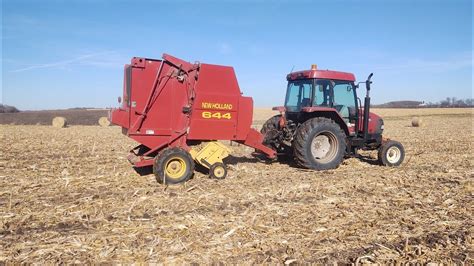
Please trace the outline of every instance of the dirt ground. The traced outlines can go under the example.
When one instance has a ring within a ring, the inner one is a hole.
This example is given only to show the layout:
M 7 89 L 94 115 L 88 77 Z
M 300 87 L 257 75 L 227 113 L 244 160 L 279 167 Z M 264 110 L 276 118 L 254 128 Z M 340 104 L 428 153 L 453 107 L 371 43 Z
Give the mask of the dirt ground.
M 68 262 L 73 263 L 100 262 L 233 263 L 245 264 L 262 263 L 344 263 L 433 262 L 474 264 L 473 217 L 474 209 L 473 156 L 474 124 L 473 109 L 384 109 L 375 111 L 385 116 L 385 136 L 403 142 L 407 153 L 404 164 L 397 169 L 374 165 L 373 152 L 362 158 L 347 159 L 338 169 L 320 172 L 298 169 L 290 163 L 265 163 L 251 156 L 251 150 L 241 146 L 232 146 L 233 156 L 228 160 L 230 171 L 226 180 L 213 180 L 199 172 L 186 184 L 166 187 L 157 183 L 153 175 L 139 176 L 126 161 L 127 151 L 136 144 L 123 135 L 119 127 L 75 126 L 60 129 L 47 126 L 0 125 L 0 262 Z M 420 115 L 426 125 L 418 128 L 411 127 L 412 115 Z M 255 121 L 262 121 L 272 113 L 267 110 L 259 110 Z

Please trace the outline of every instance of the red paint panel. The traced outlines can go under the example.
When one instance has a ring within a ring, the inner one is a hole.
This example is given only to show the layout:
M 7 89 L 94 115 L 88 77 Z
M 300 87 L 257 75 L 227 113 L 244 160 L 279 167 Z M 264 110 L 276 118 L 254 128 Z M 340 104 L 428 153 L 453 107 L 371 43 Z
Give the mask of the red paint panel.
M 246 138 L 244 142 L 245 145 L 252 147 L 265 153 L 270 158 L 275 158 L 276 156 L 276 151 L 264 145 L 263 144 L 263 135 L 259 132 L 254 129 L 250 129 Z
M 165 132 L 167 131 L 176 132 L 185 130 L 187 117 L 182 111 L 183 107 L 187 105 L 187 88 L 185 83 L 180 82 L 175 78 L 169 78 L 165 76 L 172 71 L 170 64 L 164 64 L 161 77 L 161 83 L 157 85 L 147 114 L 140 127 L 140 119 L 149 98 L 152 92 L 154 82 L 161 63 L 161 61 L 149 60 L 146 63 L 144 68 L 132 68 L 131 112 L 129 134 L 147 134 L 156 135 L 160 132 Z
M 279 111 L 281 113 L 286 111 L 286 107 L 282 106 L 275 106 L 277 107 L 273 107 L 272 110 L 277 111 Z
M 369 119 L 368 130 L 369 134 L 372 134 L 376 132 L 379 121 L 382 118 L 376 114 L 371 112 L 369 112 Z M 359 120 L 359 128 L 362 132 L 363 128 L 363 120 L 364 116 L 363 115 L 364 113 L 363 108 L 361 108 L 359 114 L 360 119 Z
M 250 97 L 241 97 L 243 96 L 239 97 L 239 111 L 238 116 L 236 140 L 244 140 L 246 139 L 252 124 L 253 114 L 253 99 Z
M 199 78 L 195 89 L 196 89 L 197 96 L 202 93 L 226 95 L 227 96 L 240 96 L 240 89 L 238 85 L 234 70 L 232 67 L 206 64 L 201 64 L 199 72 Z
M 109 119 L 113 124 L 118 125 L 122 127 L 127 128 L 129 127 L 129 112 L 126 111 L 126 110 L 119 108 L 115 108 L 117 109 L 112 109 L 110 113 L 109 114 Z
M 303 79 L 314 78 L 327 79 L 342 80 L 351 81 L 355 81 L 355 77 L 354 74 L 345 72 L 326 70 L 306 70 L 304 71 L 294 72 L 287 75 L 287 80 Z
M 142 144 L 150 148 L 152 148 L 165 145 L 169 142 L 170 138 L 169 136 L 164 136 L 146 135 L 129 135 L 129 137 Z
M 191 121 L 190 130 L 188 135 L 188 139 L 193 140 L 230 140 L 234 138 L 236 130 L 236 112 L 232 113 L 232 117 L 230 120 L 226 119 L 211 118 L 207 119 L 196 117 L 194 116 L 201 116 L 203 111 L 199 111 L 193 115 L 193 119 Z M 214 112 L 215 114 L 220 112 Z

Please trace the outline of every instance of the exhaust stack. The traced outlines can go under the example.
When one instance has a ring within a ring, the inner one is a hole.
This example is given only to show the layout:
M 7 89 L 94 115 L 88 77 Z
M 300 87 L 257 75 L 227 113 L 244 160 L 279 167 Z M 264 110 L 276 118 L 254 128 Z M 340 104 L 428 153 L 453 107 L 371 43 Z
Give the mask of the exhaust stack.
M 371 79 L 373 75 L 373 73 L 371 73 L 368 77 L 366 81 L 366 94 L 364 102 L 364 115 L 363 126 L 364 136 L 364 140 L 367 141 L 369 136 L 368 135 L 369 114 L 370 112 L 370 89 Z

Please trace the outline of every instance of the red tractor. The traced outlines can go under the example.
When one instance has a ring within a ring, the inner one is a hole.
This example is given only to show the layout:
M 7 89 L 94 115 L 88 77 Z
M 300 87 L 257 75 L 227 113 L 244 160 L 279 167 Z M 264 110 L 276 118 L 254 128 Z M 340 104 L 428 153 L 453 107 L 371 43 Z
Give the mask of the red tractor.
M 318 70 L 315 64 L 310 70 L 294 72 L 287 75 L 288 84 L 284 106 L 272 108 L 282 113 L 269 119 L 262 127 L 261 132 L 265 136 L 264 143 L 277 151 L 279 155 L 293 156 L 298 165 L 307 168 L 321 170 L 336 168 L 346 156 L 356 155 L 358 149 L 369 150 L 378 150 L 378 159 L 381 164 L 387 166 L 397 166 L 401 164 L 404 158 L 404 149 L 401 143 L 383 138 L 382 134 L 384 127 L 383 119 L 370 111 L 370 99 L 369 95 L 372 75 L 371 73 L 366 81 L 355 84 L 355 78 L 353 74 L 344 72 L 325 70 Z M 366 95 L 363 109 L 356 93 L 360 83 L 366 83 Z
M 113 123 L 122 127 L 122 133 L 141 143 L 131 150 L 128 159 L 135 168 L 152 167 L 158 182 L 174 184 L 187 181 L 193 175 L 195 163 L 208 169 L 211 177 L 224 178 L 228 172 L 223 160 L 231 151 L 216 140 L 228 140 L 252 147 L 264 154 L 269 158 L 276 158 L 277 154 L 294 156 L 297 162 L 303 167 L 320 170 L 334 168 L 338 166 L 346 155 L 354 155 L 357 149 L 379 149 L 379 158 L 383 165 L 398 166 L 404 159 L 404 149 L 400 143 L 382 139 L 383 120 L 369 111 L 370 76 L 366 82 L 367 88 L 365 107 L 361 108 L 356 93 L 355 76 L 348 73 L 313 69 L 289 74 L 287 94 L 284 107 L 276 107 L 282 113 L 267 121 L 260 132 L 252 128 L 253 99 L 242 95 L 234 71 L 232 67 L 198 63 L 192 63 L 164 54 L 162 60 L 133 57 L 130 64 L 125 65 L 124 76 L 123 99 L 119 97 L 120 108 L 112 109 L 108 119 Z

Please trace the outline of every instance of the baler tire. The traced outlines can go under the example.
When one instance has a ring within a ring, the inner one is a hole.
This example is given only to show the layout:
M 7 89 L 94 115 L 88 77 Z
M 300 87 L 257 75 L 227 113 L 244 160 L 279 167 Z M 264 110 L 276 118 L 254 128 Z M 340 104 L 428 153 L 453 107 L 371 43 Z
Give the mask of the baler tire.
M 168 148 L 159 153 L 155 158 L 153 166 L 153 171 L 155 175 L 157 182 L 161 184 L 176 184 L 180 183 L 185 182 L 190 179 L 193 175 L 195 166 L 194 161 L 190 154 L 186 151 L 182 149 L 177 147 Z M 184 170 L 180 168 L 185 167 Z M 170 165 L 173 163 L 175 165 Z
M 325 170 L 337 168 L 341 163 L 343 161 L 346 150 L 346 136 L 344 132 L 340 127 L 340 126 L 330 119 L 322 117 L 316 117 L 308 120 L 299 126 L 297 130 L 292 144 L 294 152 L 294 157 L 297 164 L 302 167 L 317 170 Z M 312 147 L 315 139 L 321 136 L 326 137 L 329 145 L 329 149 L 324 156 L 327 156 L 331 152 L 329 161 L 324 161 L 324 158 L 315 158 Z
M 400 142 L 391 140 L 389 140 L 381 145 L 379 148 L 378 153 L 378 161 L 381 165 L 385 166 L 394 167 L 399 166 L 403 161 L 405 157 L 405 151 L 403 146 Z
M 210 166 L 209 173 L 210 178 L 217 179 L 224 179 L 227 175 L 227 168 L 224 163 L 217 162 Z

